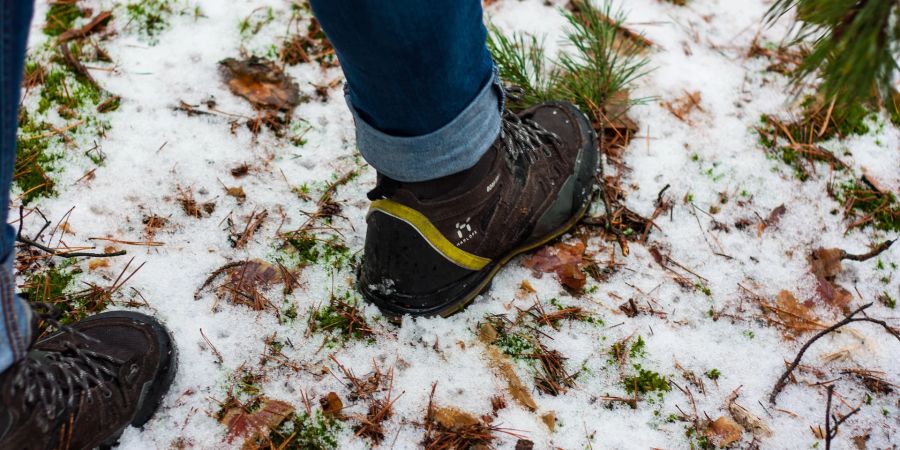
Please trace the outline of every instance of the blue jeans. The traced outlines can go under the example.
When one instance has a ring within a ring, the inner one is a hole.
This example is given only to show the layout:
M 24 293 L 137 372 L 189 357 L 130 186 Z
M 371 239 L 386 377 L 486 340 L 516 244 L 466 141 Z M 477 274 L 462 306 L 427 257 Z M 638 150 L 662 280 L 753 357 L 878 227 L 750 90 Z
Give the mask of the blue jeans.
M 355 119 L 358 148 L 365 159 L 381 174 L 405 182 L 425 181 L 453 174 L 472 167 L 490 147 L 499 133 L 502 94 L 485 41 L 486 36 L 480 0 L 393 0 L 311 0 L 313 11 L 337 51 L 347 82 L 347 103 Z M 19 100 L 24 53 L 32 6 L 28 0 L 1 0 L 3 4 L 0 63 L 0 105 L 2 112 L 0 119 L 0 205 L 7 206 L 15 155 L 16 110 Z M 0 373 L 25 354 L 30 338 L 30 308 L 13 293 L 14 281 L 12 269 L 14 231 L 7 225 L 0 235 L 0 252 L 5 263 L 0 268 Z M 7 223 L 8 207 L 0 207 L 0 224 Z
M 500 124 L 501 93 L 493 69 L 493 61 L 485 44 L 486 34 L 480 0 L 310 0 L 313 11 L 336 50 L 347 81 L 347 102 L 355 120 L 357 144 L 362 157 L 381 174 L 405 182 L 425 181 L 456 173 L 471 167 L 480 159 L 498 136 Z
M 25 50 L 33 6 L 31 1 L 11 0 L 2 0 L 2 13 L 0 17 L 0 373 L 25 355 L 31 339 L 31 310 L 21 298 L 14 294 L 15 282 L 13 268 L 15 233 L 13 228 L 8 224 L 9 198 L 16 153 L 17 110 L 20 97 Z

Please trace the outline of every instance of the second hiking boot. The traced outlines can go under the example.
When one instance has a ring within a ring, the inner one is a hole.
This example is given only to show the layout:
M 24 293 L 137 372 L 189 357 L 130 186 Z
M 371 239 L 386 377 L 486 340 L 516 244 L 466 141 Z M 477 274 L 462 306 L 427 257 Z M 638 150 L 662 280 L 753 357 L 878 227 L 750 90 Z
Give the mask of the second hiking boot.
M 447 316 L 463 308 L 488 287 L 492 278 L 512 257 L 542 245 L 566 232 L 582 217 L 589 207 L 599 160 L 597 140 L 588 119 L 570 103 L 553 102 L 539 105 L 517 114 L 503 113 L 500 136 L 475 167 L 462 173 L 423 183 L 402 183 L 381 176 L 376 187 L 369 195 L 373 202 L 367 218 L 368 225 L 364 254 L 359 273 L 359 286 L 365 298 L 374 303 L 388 316 Z
M 25 358 L 15 363 L 0 376 L 0 449 L 23 450 L 64 449 L 78 450 L 113 445 L 127 425 L 140 426 L 147 422 L 160 404 L 174 377 L 177 363 L 175 348 L 167 330 L 153 318 L 136 312 L 115 311 L 98 314 L 73 324 L 67 330 L 35 342 Z

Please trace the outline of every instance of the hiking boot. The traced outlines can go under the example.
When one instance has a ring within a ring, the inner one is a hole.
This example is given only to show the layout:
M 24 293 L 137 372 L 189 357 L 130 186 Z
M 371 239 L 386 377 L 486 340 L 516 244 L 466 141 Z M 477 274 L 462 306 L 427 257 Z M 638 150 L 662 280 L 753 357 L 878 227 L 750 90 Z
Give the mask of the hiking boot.
M 36 342 L 26 357 L 0 375 L 0 449 L 85 449 L 113 445 L 127 425 L 142 426 L 154 413 L 173 380 L 177 364 L 174 345 L 166 329 L 153 318 L 140 313 L 119 311 L 98 314 L 67 327 L 63 331 Z
M 378 306 L 386 315 L 447 316 L 461 309 L 487 288 L 494 275 L 513 257 L 542 245 L 566 232 L 584 215 L 590 204 L 599 158 L 597 140 L 588 119 L 570 103 L 553 102 L 539 105 L 517 114 L 506 111 L 502 116 L 500 136 L 476 166 L 462 173 L 423 183 L 403 183 L 381 176 L 369 197 L 373 202 L 366 220 L 368 225 L 364 253 L 359 272 L 359 285 L 364 297 Z

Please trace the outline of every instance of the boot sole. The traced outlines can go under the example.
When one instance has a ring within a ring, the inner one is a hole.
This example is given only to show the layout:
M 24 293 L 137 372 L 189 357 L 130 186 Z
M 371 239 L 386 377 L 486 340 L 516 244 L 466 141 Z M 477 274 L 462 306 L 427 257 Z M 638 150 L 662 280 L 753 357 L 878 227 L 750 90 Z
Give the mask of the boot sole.
M 594 197 L 592 192 L 584 201 L 578 212 L 562 225 L 534 241 L 525 244 L 512 250 L 494 263 L 490 269 L 486 269 L 482 276 L 467 293 L 436 308 L 430 308 L 426 311 L 420 310 L 407 310 L 392 304 L 389 300 L 367 293 L 365 289 L 361 289 L 365 298 L 377 305 L 384 315 L 393 322 L 399 322 L 403 315 L 410 314 L 414 316 L 434 317 L 438 316 L 446 318 L 460 311 L 473 302 L 475 298 L 488 290 L 494 277 L 510 260 L 519 255 L 547 244 L 563 235 L 581 220 L 589 209 Z M 594 131 L 588 121 L 580 111 L 571 106 L 576 112 L 575 116 L 580 123 L 583 129 L 589 130 L 587 138 L 592 144 L 592 150 L 596 152 L 593 179 L 599 162 L 600 154 L 599 144 Z M 357 279 L 362 281 L 362 272 L 359 272 Z M 595 182 L 589 186 L 593 190 Z M 363 281 L 360 286 L 366 286 Z
M 169 331 L 157 320 L 144 314 L 126 311 L 115 311 L 107 313 L 101 313 L 94 317 L 107 317 L 112 316 L 126 318 L 148 325 L 153 329 L 162 356 L 155 377 L 144 384 L 135 413 L 130 423 L 120 429 L 104 441 L 99 447 L 104 450 L 108 449 L 118 444 L 119 439 L 127 426 L 142 427 L 154 415 L 172 384 L 177 371 L 178 361 L 177 348 L 174 344 L 174 340 Z

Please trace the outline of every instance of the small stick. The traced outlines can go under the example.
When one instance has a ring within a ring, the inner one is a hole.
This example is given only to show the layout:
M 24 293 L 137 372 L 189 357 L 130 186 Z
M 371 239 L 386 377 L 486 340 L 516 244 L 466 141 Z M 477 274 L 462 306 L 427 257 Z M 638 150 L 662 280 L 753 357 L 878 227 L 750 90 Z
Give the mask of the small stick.
M 223 363 L 223 358 L 219 351 L 216 348 L 207 337 L 203 331 L 201 327 L 199 330 L 201 335 L 206 343 L 210 346 L 210 348 L 216 357 L 219 363 Z
M 842 252 L 841 260 L 845 260 L 860 261 L 860 262 L 865 261 L 874 257 L 878 255 L 888 249 L 896 240 L 896 239 L 883 242 L 869 252 L 860 255 L 850 254 L 843 251 Z
M 853 322 L 871 322 L 880 325 L 890 334 L 900 341 L 900 334 L 889 326 L 885 321 L 874 319 L 867 317 L 859 318 L 853 317 L 873 305 L 871 302 L 860 307 L 849 314 L 843 319 L 818 333 L 805 344 L 802 347 L 795 358 L 776 383 L 769 397 L 769 402 L 774 405 L 778 394 L 782 391 L 786 384 L 789 377 L 793 371 L 799 364 L 804 354 L 815 341 L 829 333 L 834 331 L 843 326 Z
M 831 410 L 832 397 L 834 393 L 834 388 L 832 384 L 827 387 L 827 396 L 825 418 L 825 450 L 831 450 L 831 442 L 834 437 L 836 437 L 838 431 L 838 427 L 842 424 L 849 418 L 860 411 L 861 407 L 857 407 L 839 419 L 834 417 L 835 421 L 832 428 L 831 421 L 832 415 Z

